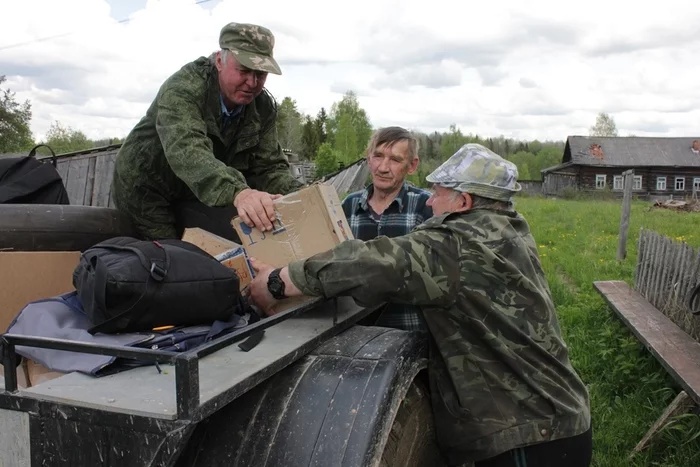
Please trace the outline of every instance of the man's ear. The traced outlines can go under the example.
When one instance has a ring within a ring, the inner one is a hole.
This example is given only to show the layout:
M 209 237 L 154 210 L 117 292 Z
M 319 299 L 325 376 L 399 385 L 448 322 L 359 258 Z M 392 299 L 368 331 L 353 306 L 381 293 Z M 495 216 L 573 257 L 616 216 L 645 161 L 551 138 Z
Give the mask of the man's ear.
M 459 203 L 457 207 L 456 212 L 464 212 L 472 208 L 473 202 L 472 198 L 469 193 L 460 193 L 457 199 L 458 199 Z
M 411 174 L 415 173 L 419 165 L 420 160 L 418 155 L 416 155 L 411 162 L 410 161 L 409 168 L 407 174 Z
M 223 70 L 222 52 L 220 51 L 219 51 L 216 53 L 215 66 L 216 64 L 217 71 L 221 72 L 222 68 Z

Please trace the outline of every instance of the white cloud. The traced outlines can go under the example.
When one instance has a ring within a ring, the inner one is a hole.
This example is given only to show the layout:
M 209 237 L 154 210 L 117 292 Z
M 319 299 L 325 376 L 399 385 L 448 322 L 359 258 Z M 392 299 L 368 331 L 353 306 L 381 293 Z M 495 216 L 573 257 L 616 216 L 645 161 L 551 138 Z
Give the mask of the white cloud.
M 533 80 L 530 78 L 525 77 L 521 77 L 519 81 L 520 86 L 524 88 L 535 88 L 537 87 L 537 83 Z
M 267 26 L 276 34 L 276 54 L 285 74 L 268 78 L 268 88 L 279 100 L 290 95 L 302 111 L 315 115 L 322 106 L 328 110 L 345 90 L 354 89 L 375 126 L 398 124 L 425 131 L 444 130 L 454 122 L 466 133 L 560 140 L 571 134 L 586 134 L 598 111 L 611 112 L 621 134 L 697 136 L 700 132 L 700 65 L 696 51 L 700 49 L 700 4 L 692 1 L 666 0 L 662 9 L 638 8 L 634 2 L 593 0 L 582 3 L 531 0 L 527 2 L 493 0 L 478 6 L 446 0 L 419 1 L 359 0 L 347 5 L 318 0 L 268 0 L 262 8 L 259 3 L 223 0 L 197 6 L 194 0 L 149 0 L 124 23 L 111 16 L 110 3 L 104 0 L 23 0 L 9 3 L 3 11 L 7 20 L 0 29 L 0 73 L 8 75 L 6 84 L 22 99 L 30 99 L 33 107 L 32 130 L 40 139 L 55 119 L 82 130 L 94 138 L 125 135 L 142 116 L 163 80 L 187 62 L 217 49 L 219 29 L 228 21 L 251 22 Z

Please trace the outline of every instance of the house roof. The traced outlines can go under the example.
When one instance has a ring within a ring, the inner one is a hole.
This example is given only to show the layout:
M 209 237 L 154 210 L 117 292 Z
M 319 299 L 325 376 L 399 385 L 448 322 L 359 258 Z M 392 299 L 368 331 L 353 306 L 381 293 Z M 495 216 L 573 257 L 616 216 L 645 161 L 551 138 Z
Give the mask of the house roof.
M 601 166 L 623 166 L 627 167 L 646 166 L 700 167 L 700 155 L 693 152 L 691 148 L 693 140 L 700 140 L 700 136 L 678 137 L 600 137 L 568 136 L 562 163 L 570 162 L 578 165 Z
M 366 158 L 360 158 L 360 159 L 334 173 L 325 176 L 321 181 L 326 184 L 332 185 L 340 196 L 360 190 L 364 188 L 368 177 L 370 173 Z
M 541 174 L 547 173 L 554 172 L 571 166 L 575 164 L 572 162 L 565 162 L 557 165 L 542 169 L 541 170 Z

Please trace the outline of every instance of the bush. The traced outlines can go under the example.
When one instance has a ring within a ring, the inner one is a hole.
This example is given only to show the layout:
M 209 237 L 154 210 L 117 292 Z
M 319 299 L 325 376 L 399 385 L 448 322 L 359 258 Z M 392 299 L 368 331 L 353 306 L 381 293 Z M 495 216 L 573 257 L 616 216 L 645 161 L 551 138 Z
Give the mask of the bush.
M 579 196 L 579 192 L 576 188 L 571 186 L 566 186 L 562 192 L 562 198 L 570 200 L 577 199 Z

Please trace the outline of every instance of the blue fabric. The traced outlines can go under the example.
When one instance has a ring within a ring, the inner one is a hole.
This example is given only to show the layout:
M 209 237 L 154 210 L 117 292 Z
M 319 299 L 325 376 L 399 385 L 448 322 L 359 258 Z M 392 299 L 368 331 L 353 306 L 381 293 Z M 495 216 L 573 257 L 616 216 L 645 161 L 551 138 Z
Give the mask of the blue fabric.
M 47 299 L 31 302 L 23 308 L 8 328 L 8 333 L 30 336 L 60 339 L 99 344 L 129 346 L 155 349 L 176 352 L 186 351 L 233 330 L 249 324 L 245 318 L 235 313 L 230 321 L 215 321 L 212 325 L 179 327 L 164 331 L 160 331 L 106 334 L 102 333 L 91 334 L 87 331 L 92 325 L 84 311 L 76 291 Z M 148 365 L 148 363 L 121 358 L 118 363 L 116 357 L 25 346 L 16 346 L 17 355 L 30 359 L 43 365 L 50 370 L 66 373 L 75 371 L 95 376 L 101 376 L 119 370 L 121 364 L 123 368 Z
M 223 134 L 225 130 L 232 119 L 240 114 L 244 106 L 240 105 L 236 106 L 233 110 L 229 111 L 224 102 L 222 94 L 219 94 L 222 113 L 222 126 L 221 130 Z

